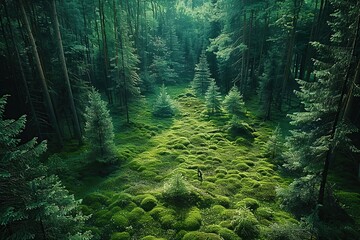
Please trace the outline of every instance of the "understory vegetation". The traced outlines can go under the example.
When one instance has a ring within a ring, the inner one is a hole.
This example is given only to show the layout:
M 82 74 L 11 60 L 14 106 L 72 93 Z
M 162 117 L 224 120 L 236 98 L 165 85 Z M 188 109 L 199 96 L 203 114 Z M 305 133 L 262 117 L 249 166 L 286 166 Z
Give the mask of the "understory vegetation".
M 250 104 L 245 114 L 236 120 L 242 127 L 235 131 L 228 125 L 233 116 L 224 112 L 214 116 L 209 114 L 203 100 L 196 97 L 192 89 L 185 85 L 178 87 L 170 87 L 169 92 L 177 102 L 179 110 L 175 118 L 160 118 L 153 115 L 152 104 L 156 102 L 157 95 L 153 94 L 134 104 L 133 112 L 134 120 L 129 124 L 116 113 L 116 109 L 112 110 L 115 128 L 115 146 L 118 163 L 111 165 L 99 165 L 96 159 L 86 159 L 85 151 L 92 146 L 85 146 L 80 150 L 71 151 L 71 145 L 67 146 L 70 150 L 57 155 L 67 167 L 62 175 L 69 188 L 84 199 L 82 208 L 83 214 L 92 214 L 87 227 L 94 235 L 95 239 L 264 239 L 309 239 L 315 235 L 313 226 L 307 221 L 299 221 L 291 214 L 283 210 L 276 194 L 276 190 L 289 184 L 289 176 L 284 175 L 278 159 L 281 157 L 274 134 L 280 134 L 275 122 L 263 122 L 254 108 L 257 100 Z M 355 239 L 356 231 L 350 220 L 342 219 L 339 230 Z M 203 172 L 202 182 L 197 178 L 197 168 Z M 358 193 L 349 193 L 355 198 Z

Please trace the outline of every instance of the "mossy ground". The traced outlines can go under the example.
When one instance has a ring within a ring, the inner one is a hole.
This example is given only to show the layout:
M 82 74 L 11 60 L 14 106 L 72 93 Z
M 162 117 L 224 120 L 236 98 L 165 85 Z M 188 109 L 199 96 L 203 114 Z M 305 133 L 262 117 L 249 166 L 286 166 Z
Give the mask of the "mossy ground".
M 191 91 L 183 86 L 168 88 L 168 92 L 178 102 L 179 112 L 174 118 L 163 119 L 154 117 L 151 112 L 155 94 L 131 104 L 130 124 L 126 123 L 122 110 L 112 107 L 112 115 L 116 132 L 115 136 L 116 152 L 119 161 L 115 164 L 107 166 L 95 162 L 86 155 L 88 146 L 77 148 L 69 144 L 65 152 L 58 154 L 68 165 L 64 175 L 65 182 L 78 198 L 83 198 L 83 213 L 92 215 L 88 224 L 94 235 L 101 239 L 220 239 L 231 240 L 240 238 L 234 231 L 233 221 L 239 208 L 248 207 L 259 224 L 260 239 L 266 239 L 264 233 L 269 226 L 274 223 L 282 224 L 296 221 L 290 214 L 281 210 L 276 200 L 275 187 L 287 185 L 287 181 L 278 174 L 277 168 L 265 156 L 264 147 L 275 126 L 273 122 L 264 122 L 252 111 L 251 104 L 243 120 L 253 131 L 251 135 L 232 136 L 226 126 L 230 118 L 226 113 L 208 117 L 202 100 L 195 97 Z M 183 204 L 173 204 L 166 201 L 163 196 L 164 184 L 177 173 L 182 174 L 189 190 L 189 201 Z M 199 181 L 197 174 L 198 167 L 203 172 L 203 181 Z

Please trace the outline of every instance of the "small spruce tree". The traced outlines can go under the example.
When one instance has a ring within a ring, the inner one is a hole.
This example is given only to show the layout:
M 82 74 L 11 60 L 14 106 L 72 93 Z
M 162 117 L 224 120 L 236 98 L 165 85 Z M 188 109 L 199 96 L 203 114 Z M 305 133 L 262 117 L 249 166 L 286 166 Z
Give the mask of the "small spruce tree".
M 214 80 L 211 80 L 211 81 L 205 96 L 207 110 L 212 114 L 213 114 L 220 111 L 221 107 L 221 98 L 219 90 L 219 88 L 216 84 Z
M 83 222 L 89 217 L 84 216 L 79 209 L 80 200 L 75 200 L 73 195 L 70 195 L 56 176 L 47 176 L 46 167 L 40 163 L 39 156 L 46 151 L 46 142 L 44 141 L 38 144 L 35 138 L 27 142 L 23 143 L 17 137 L 24 130 L 26 119 L 24 115 L 17 120 L 3 119 L 7 96 L 0 98 L 0 207 L 0 239 L 81 239 L 85 240 L 91 238 L 91 233 L 82 231 Z
M 85 113 L 86 124 L 85 125 L 85 136 L 87 140 L 92 147 L 92 152 L 97 155 L 100 155 L 101 157 L 100 161 L 104 162 L 108 161 L 108 157 L 112 155 L 114 150 L 114 136 L 112 120 L 109 113 L 106 102 L 102 100 L 100 94 L 93 88 L 89 95 L 89 104 L 86 108 Z
M 207 62 L 205 50 L 203 50 L 200 56 L 199 62 L 200 63 L 196 64 L 195 71 L 195 75 L 192 83 L 192 87 L 195 91 L 197 95 L 204 96 L 204 95 L 210 84 L 211 80 L 212 80 L 208 62 Z
M 165 88 L 164 83 L 160 89 L 160 92 L 156 101 L 154 105 L 153 112 L 153 113 L 155 116 L 164 117 L 170 117 L 174 115 L 176 110 L 176 108 L 172 100 L 166 91 L 166 86 Z
M 243 98 L 238 89 L 236 86 L 233 86 L 229 92 L 225 97 L 224 102 L 223 100 L 223 105 L 227 113 L 228 112 L 230 114 L 234 116 L 239 117 L 244 113 L 245 104 L 243 100 Z

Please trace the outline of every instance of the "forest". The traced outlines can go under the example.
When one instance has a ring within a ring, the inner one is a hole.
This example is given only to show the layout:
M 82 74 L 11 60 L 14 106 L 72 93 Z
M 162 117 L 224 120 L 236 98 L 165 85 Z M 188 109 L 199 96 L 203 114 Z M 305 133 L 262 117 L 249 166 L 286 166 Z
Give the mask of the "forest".
M 360 132 L 360 1 L 353 0 L 0 0 L 0 239 L 81 240 L 306 240 L 360 240 Z

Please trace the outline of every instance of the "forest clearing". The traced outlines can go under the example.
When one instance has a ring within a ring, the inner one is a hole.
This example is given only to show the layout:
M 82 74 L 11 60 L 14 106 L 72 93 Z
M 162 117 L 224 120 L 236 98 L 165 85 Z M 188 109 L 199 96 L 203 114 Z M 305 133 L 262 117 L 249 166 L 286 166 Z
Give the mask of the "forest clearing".
M 360 239 L 360 143 L 359 139 L 360 115 L 359 87 L 360 73 L 360 2 L 355 0 L 102 0 L 95 1 L 77 0 L 3 0 L 0 11 L 0 239 L 149 240 L 309 240 Z

